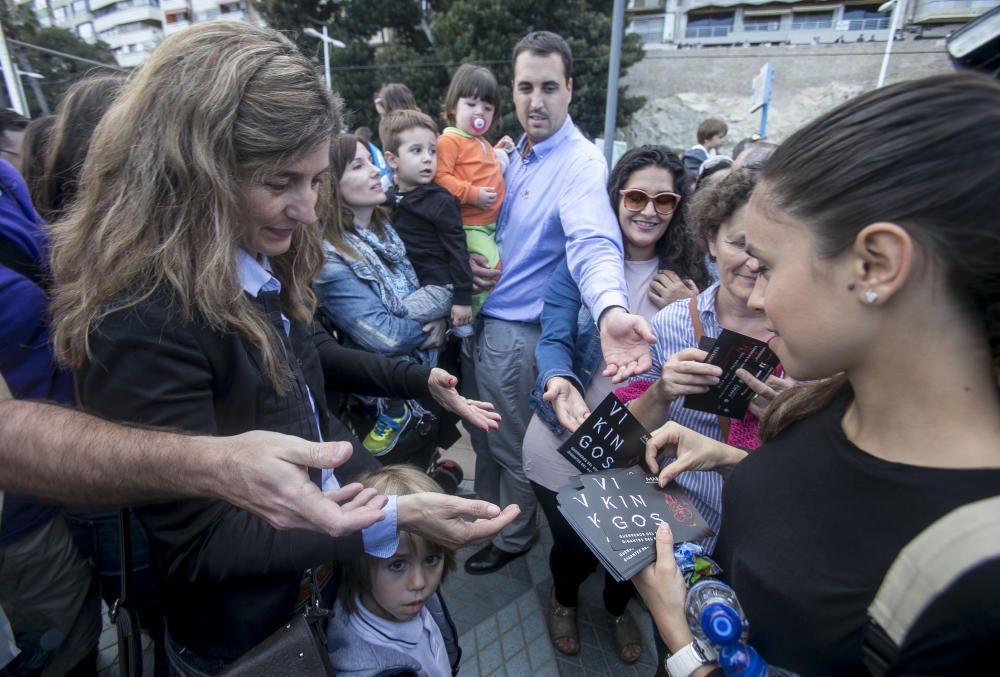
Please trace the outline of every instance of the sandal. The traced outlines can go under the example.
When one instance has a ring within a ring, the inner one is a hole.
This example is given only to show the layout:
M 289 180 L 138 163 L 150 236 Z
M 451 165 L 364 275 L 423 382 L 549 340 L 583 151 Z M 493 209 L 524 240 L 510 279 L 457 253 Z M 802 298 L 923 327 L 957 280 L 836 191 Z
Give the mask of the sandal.
M 553 586 L 550 596 L 550 611 L 548 617 L 548 631 L 553 645 L 562 653 L 568 655 L 575 655 L 579 653 L 580 648 L 579 633 L 576 618 L 577 607 L 562 607 L 556 600 Z
M 620 660 L 627 664 L 635 663 L 642 654 L 642 641 L 639 629 L 632 615 L 627 610 L 620 616 L 612 616 L 610 622 L 614 641 Z

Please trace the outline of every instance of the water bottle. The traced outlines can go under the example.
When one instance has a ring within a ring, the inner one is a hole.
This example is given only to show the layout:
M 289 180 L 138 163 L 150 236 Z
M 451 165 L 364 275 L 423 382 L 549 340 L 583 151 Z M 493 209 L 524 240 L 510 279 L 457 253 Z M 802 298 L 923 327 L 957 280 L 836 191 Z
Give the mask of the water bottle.
M 742 642 L 739 641 L 722 646 L 719 652 L 719 663 L 727 677 L 777 677 L 771 674 L 767 664 L 752 647 Z
M 701 640 L 717 646 L 724 646 L 745 640 L 748 632 L 748 624 L 735 592 L 731 587 L 720 581 L 712 579 L 705 579 L 697 583 L 688 590 L 685 607 L 688 624 L 693 635 Z

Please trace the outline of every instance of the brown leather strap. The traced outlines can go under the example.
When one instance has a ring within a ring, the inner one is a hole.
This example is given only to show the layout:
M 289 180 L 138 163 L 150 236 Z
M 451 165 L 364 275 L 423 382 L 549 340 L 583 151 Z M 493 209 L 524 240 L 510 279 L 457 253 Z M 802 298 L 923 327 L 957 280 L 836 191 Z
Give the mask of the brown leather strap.
M 690 315 L 694 331 L 696 345 L 700 344 L 701 340 L 704 335 L 704 330 L 697 303 L 699 297 L 695 296 L 690 298 L 689 305 Z M 718 422 L 723 434 L 723 441 L 728 442 L 730 431 L 730 418 L 717 415 Z

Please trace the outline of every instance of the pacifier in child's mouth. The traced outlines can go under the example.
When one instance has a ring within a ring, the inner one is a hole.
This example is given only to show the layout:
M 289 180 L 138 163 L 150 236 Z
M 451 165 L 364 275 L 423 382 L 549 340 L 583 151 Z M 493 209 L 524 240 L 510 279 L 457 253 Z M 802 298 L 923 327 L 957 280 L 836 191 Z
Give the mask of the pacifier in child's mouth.
M 486 121 L 481 117 L 474 117 L 472 120 L 472 126 L 474 130 L 479 131 L 484 131 L 486 127 Z

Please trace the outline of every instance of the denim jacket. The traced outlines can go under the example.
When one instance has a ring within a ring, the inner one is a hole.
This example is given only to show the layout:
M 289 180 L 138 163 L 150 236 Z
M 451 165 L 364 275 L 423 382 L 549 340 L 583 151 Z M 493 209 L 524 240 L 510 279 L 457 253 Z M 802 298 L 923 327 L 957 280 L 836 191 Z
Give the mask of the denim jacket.
M 393 356 L 415 356 L 427 337 L 420 323 L 412 319 L 393 315 L 382 302 L 375 290 L 378 281 L 373 269 L 362 260 L 347 261 L 329 242 L 323 241 L 325 259 L 322 268 L 313 283 L 320 309 L 347 338 L 347 344 L 372 352 Z
M 530 395 L 530 402 L 540 419 L 557 435 L 562 435 L 564 431 L 558 422 L 551 404 L 542 399 L 546 383 L 551 377 L 559 376 L 567 378 L 583 393 L 601 362 L 602 355 L 598 327 L 582 299 L 578 286 L 571 275 L 565 258 L 552 274 L 541 315 L 542 331 L 536 347 L 535 356 L 538 375 L 535 386 Z

